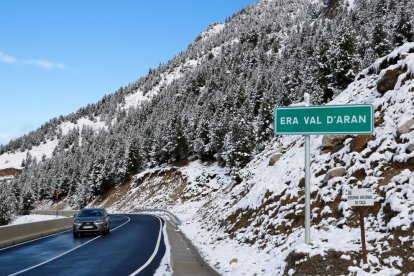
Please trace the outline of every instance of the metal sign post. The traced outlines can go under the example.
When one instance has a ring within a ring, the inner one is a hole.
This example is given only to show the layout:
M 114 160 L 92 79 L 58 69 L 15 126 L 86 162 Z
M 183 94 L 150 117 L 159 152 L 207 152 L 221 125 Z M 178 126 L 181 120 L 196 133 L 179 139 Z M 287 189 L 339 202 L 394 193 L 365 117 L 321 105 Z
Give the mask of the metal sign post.
M 305 135 L 305 243 L 310 244 L 310 135 Z
M 305 242 L 306 244 L 310 244 L 310 135 L 305 135 L 305 189 Z M 311 105 L 310 104 L 310 98 L 309 94 L 306 93 L 304 97 L 304 101 L 307 106 Z
M 275 134 L 280 135 L 304 135 L 305 139 L 305 243 L 310 244 L 310 151 L 310 135 L 315 135 L 328 134 L 332 135 L 339 134 L 371 134 L 374 129 L 374 119 L 373 106 L 368 104 L 362 105 L 338 105 L 310 106 L 310 95 L 305 92 L 303 106 L 279 107 L 274 108 L 274 116 L 275 120 L 274 126 Z
M 57 190 L 56 192 L 56 217 L 58 217 L 58 194 L 59 194 Z

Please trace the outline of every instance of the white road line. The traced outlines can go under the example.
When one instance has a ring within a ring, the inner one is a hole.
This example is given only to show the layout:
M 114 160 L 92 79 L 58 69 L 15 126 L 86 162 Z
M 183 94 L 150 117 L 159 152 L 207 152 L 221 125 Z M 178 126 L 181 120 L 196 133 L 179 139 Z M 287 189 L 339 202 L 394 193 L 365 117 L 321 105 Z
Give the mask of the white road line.
M 130 274 L 130 276 L 134 276 L 136 275 L 148 266 L 152 261 L 155 257 L 158 252 L 161 238 L 162 230 L 162 223 L 161 219 L 157 217 L 159 219 L 160 223 L 160 229 L 159 233 L 158 238 L 155 249 L 154 249 L 153 253 L 149 259 L 148 259 L 146 263 L 137 270 L 134 272 Z
M 103 236 L 98 236 L 94 238 L 74 248 L 59 255 L 52 258 L 41 263 L 23 270 L 22 270 L 10 275 L 11 276 L 17 275 L 28 271 L 43 265 L 50 262 L 67 254 L 89 243 Z M 130 218 L 126 216 L 123 217 L 125 217 L 129 220 L 117 227 L 110 231 L 114 231 L 116 230 L 122 226 L 130 222 Z
M 15 247 L 32 242 L 43 239 L 51 237 L 57 235 L 67 232 L 71 231 L 73 230 L 67 230 L 60 232 L 48 235 L 47 235 L 43 237 L 38 238 L 24 242 L 13 245 L 3 248 L 0 249 L 0 251 L 1 251 Z
M 114 231 L 121 227 L 127 223 L 129 223 L 131 219 L 129 217 L 125 216 L 122 217 L 125 217 L 129 220 L 127 221 L 126 222 L 111 230 L 112 231 Z M 119 216 L 121 215 L 116 215 Z

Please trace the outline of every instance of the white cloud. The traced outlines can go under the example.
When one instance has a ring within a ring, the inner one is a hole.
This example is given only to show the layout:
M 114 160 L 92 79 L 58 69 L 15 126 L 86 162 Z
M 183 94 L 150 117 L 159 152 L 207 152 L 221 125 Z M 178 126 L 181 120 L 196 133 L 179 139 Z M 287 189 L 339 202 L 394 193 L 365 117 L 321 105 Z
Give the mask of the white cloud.
M 60 63 L 55 63 L 51 61 L 41 59 L 37 60 L 38 59 L 23 60 L 19 61 L 18 59 L 13 56 L 5 54 L 1 52 L 0 53 L 0 63 L 12 64 L 16 64 L 33 65 L 41 68 L 50 69 L 64 69 L 65 67 L 66 66 Z
M 3 54 L 5 53 L 0 52 L 0 62 L 10 64 L 16 63 L 17 61 L 18 60 L 14 57 L 9 55 Z
M 63 69 L 66 67 L 62 64 L 58 63 L 54 63 L 50 61 L 44 60 L 25 60 L 24 63 L 27 64 L 34 65 L 42 68 L 51 69 Z

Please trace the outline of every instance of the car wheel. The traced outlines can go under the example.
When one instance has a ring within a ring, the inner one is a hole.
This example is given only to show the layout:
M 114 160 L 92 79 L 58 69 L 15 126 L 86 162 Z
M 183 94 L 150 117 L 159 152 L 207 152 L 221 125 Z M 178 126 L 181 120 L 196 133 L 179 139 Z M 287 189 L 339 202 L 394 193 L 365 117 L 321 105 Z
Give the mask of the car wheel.
M 107 230 L 107 234 L 110 234 L 110 226 L 108 224 Z
M 75 232 L 73 232 L 73 236 L 74 238 L 78 238 L 79 237 L 79 233 Z

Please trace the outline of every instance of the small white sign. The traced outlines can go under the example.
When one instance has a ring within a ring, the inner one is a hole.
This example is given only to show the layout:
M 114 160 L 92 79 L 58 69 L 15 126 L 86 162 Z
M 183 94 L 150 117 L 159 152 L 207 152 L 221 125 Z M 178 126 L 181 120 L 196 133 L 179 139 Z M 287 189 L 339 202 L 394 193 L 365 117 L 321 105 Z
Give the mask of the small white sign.
M 374 204 L 374 194 L 372 189 L 370 188 L 362 188 L 360 189 L 353 189 L 349 191 L 348 192 L 348 203 L 352 206 L 373 206 Z

